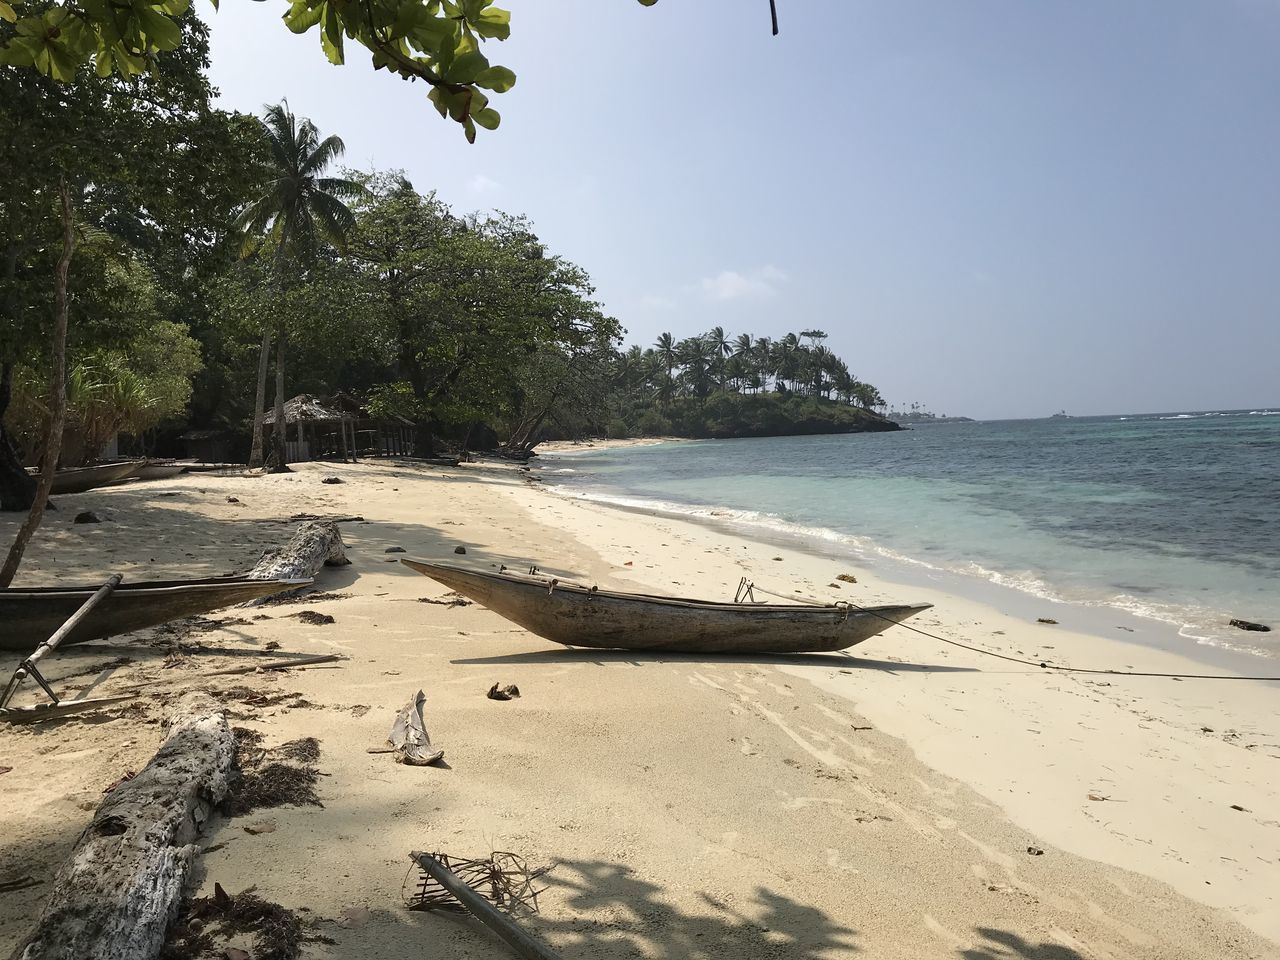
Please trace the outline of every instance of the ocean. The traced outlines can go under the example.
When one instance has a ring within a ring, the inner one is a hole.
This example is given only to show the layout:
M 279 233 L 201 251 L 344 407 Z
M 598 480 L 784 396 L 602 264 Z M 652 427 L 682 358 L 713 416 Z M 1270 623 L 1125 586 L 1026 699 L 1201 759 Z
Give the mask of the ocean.
M 917 425 L 897 433 L 683 442 L 542 456 L 542 476 L 557 493 L 739 528 L 745 534 L 793 539 L 806 547 L 870 564 L 889 579 L 946 578 L 949 584 L 997 585 L 1024 596 L 1115 611 L 1167 625 L 1184 642 L 1280 658 L 1280 410 L 1266 409 Z M 1231 617 L 1269 623 L 1273 633 L 1244 632 L 1227 624 Z

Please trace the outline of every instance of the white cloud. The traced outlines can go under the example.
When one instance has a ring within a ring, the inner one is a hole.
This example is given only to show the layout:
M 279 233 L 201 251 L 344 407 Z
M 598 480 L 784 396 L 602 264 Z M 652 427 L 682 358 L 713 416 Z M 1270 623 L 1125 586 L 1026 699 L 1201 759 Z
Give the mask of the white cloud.
M 486 193 L 501 188 L 500 183 L 481 173 L 477 173 L 469 179 L 467 186 L 472 192 L 480 194 Z
M 700 282 L 702 292 L 710 300 L 721 301 L 772 296 L 777 292 L 777 286 L 787 280 L 787 274 L 770 264 L 760 268 L 746 273 L 730 270 L 725 270 L 714 276 L 703 278 Z

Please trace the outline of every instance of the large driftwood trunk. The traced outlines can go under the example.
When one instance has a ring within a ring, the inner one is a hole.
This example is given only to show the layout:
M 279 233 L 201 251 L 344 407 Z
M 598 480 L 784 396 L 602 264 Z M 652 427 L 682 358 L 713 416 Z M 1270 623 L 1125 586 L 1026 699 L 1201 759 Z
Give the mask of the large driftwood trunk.
M 246 577 L 253 579 L 299 579 L 312 578 L 325 566 L 340 566 L 350 564 L 337 523 L 330 520 L 309 520 L 300 524 L 288 544 L 277 551 L 267 551 Z M 261 604 L 263 599 L 249 601 L 245 606 Z M 289 594 L 281 592 L 276 598 Z
M 218 705 L 205 694 L 193 693 L 182 696 L 169 720 L 168 738 L 142 772 L 114 789 L 102 803 L 55 880 L 53 890 L 35 930 L 14 952 L 12 960 L 141 960 L 158 956 L 199 848 L 194 843 L 210 813 L 226 794 L 234 753 L 234 738 Z

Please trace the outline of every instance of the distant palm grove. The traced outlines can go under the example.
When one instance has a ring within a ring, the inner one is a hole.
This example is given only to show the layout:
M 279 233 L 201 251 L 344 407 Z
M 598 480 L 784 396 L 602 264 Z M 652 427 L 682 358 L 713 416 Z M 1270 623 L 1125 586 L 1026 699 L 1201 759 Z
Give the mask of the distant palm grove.
M 807 330 L 774 339 L 743 334 L 732 336 L 719 326 L 704 334 L 677 341 L 670 333 L 663 333 L 650 349 L 633 346 L 618 357 L 614 391 L 615 416 L 607 426 L 612 436 L 673 434 L 700 437 L 722 437 L 896 429 L 879 413 L 886 405 L 877 388 L 852 376 L 846 363 L 823 344 L 828 335 L 820 330 Z

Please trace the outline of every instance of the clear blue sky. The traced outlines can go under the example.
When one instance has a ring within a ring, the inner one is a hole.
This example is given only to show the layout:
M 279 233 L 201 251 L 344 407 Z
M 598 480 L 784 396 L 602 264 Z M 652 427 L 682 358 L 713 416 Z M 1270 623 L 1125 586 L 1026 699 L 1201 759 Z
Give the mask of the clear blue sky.
M 877 385 L 888 400 L 982 418 L 1280 405 L 1280 0 L 1084 0 L 1077 2 L 779 0 L 782 35 L 770 37 L 766 0 L 662 0 L 654 9 L 623 0 L 498 0 L 513 11 L 513 39 L 488 45 L 490 57 L 520 75 L 516 89 L 496 99 L 504 123 L 471 146 L 430 108 L 424 86 L 373 71 L 357 46 L 343 68 L 325 62 L 316 33 L 295 38 L 278 21 L 282 4 L 233 2 L 199 10 L 213 25 L 213 77 L 226 107 L 252 112 L 280 99 L 346 141 L 351 166 L 403 169 L 420 190 L 434 189 L 460 211 L 493 207 L 529 215 L 551 248 L 589 269 L 606 305 L 644 346 L 666 329 L 680 337 L 718 326 L 763 337 L 818 326 L 855 374 Z

